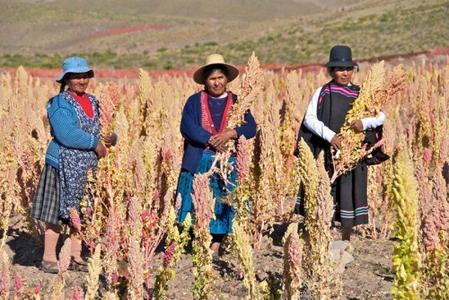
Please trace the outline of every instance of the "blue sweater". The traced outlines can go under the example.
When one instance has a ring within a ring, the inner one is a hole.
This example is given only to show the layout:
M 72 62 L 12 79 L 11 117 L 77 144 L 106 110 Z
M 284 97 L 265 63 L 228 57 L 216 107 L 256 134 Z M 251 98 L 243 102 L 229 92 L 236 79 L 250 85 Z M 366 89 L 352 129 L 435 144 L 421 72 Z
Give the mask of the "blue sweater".
M 181 124 L 180 128 L 182 136 L 184 137 L 184 153 L 182 163 L 182 169 L 194 173 L 198 166 L 201 159 L 202 153 L 207 146 L 211 135 L 212 134 L 202 128 L 201 121 L 201 117 L 202 113 L 201 108 L 201 91 L 188 98 L 183 110 Z M 256 132 L 256 124 L 252 114 L 248 111 L 244 116 L 245 123 L 241 126 L 235 129 L 237 132 L 238 137 L 242 135 L 249 139 L 255 136 Z M 234 104 L 237 100 L 237 96 L 233 95 Z
M 49 144 L 47 150 L 45 160 L 46 163 L 58 169 L 59 167 L 59 149 L 60 145 L 69 148 L 73 148 L 83 150 L 95 150 L 100 138 L 86 132 L 80 128 L 77 114 L 74 107 L 64 99 L 71 96 L 66 92 L 64 92 L 50 99 L 47 106 L 47 116 L 50 124 L 51 134 L 53 138 Z

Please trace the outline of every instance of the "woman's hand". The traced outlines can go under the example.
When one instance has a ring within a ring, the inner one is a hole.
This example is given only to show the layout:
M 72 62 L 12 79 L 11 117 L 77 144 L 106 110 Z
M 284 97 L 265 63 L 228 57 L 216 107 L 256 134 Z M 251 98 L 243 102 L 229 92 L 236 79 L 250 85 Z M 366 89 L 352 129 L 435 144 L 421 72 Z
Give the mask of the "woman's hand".
M 109 148 L 109 147 L 114 146 L 117 144 L 118 137 L 116 133 L 113 132 L 112 134 L 108 135 L 103 137 L 104 145 Z
M 99 159 L 105 157 L 107 152 L 107 150 L 105 146 L 100 142 L 99 141 L 95 150 L 95 152 L 97 155 L 97 156 Z
M 234 139 L 237 138 L 237 134 L 236 130 L 227 128 L 226 129 L 219 133 L 213 136 L 209 139 L 209 144 L 214 147 L 214 148 L 220 152 L 224 152 L 227 151 L 227 143 L 230 139 Z
M 355 132 L 359 133 L 364 131 L 363 126 L 363 124 L 361 120 L 359 119 L 360 120 L 355 120 L 350 123 L 350 128 L 354 130 Z
M 333 147 L 338 150 L 341 146 L 341 141 L 338 135 L 334 135 L 334 137 L 332 139 L 330 143 L 332 147 Z

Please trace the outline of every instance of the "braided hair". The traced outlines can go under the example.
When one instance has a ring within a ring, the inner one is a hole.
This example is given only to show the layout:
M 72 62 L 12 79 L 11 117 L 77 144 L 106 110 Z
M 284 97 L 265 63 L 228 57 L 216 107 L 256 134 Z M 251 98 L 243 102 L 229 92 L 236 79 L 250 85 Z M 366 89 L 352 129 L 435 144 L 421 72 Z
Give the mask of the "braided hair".
M 61 81 L 60 89 L 59 93 L 65 92 L 64 91 L 67 84 L 65 80 L 63 79 L 62 83 Z

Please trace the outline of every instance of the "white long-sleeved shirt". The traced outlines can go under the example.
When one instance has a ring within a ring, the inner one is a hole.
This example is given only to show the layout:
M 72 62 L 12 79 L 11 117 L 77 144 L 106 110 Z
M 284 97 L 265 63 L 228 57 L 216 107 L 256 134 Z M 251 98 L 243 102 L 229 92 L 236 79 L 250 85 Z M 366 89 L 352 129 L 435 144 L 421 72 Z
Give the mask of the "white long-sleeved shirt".
M 325 125 L 322 121 L 318 120 L 317 115 L 317 109 L 319 96 L 321 91 L 321 86 L 314 93 L 308 106 L 304 120 L 304 125 L 315 134 L 329 142 L 330 142 L 336 133 Z M 369 117 L 361 119 L 363 125 L 363 129 L 366 130 L 371 128 L 375 128 L 384 124 L 385 119 L 385 115 L 383 112 L 379 112 L 379 114 L 375 117 Z

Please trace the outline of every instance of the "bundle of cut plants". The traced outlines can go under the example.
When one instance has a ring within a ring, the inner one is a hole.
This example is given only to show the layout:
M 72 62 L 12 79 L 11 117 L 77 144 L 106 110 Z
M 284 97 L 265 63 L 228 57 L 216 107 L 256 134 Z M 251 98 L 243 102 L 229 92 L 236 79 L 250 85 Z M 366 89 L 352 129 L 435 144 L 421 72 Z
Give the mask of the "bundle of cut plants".
M 395 67 L 388 75 L 384 67 L 384 60 L 373 65 L 367 75 L 361 87 L 360 93 L 358 97 L 354 102 L 352 107 L 346 116 L 345 121 L 343 126 L 338 134 L 341 142 L 340 148 L 332 153 L 332 157 L 334 170 L 331 180 L 332 183 L 340 176 L 350 171 L 356 167 L 357 163 L 368 155 L 377 148 L 382 146 L 383 141 L 382 139 L 370 147 L 364 142 L 365 132 L 355 132 L 350 126 L 353 121 L 362 119 L 368 117 L 375 117 L 380 113 L 384 104 L 390 101 L 395 94 L 405 88 L 405 73 L 401 66 Z
M 244 121 L 245 114 L 252 106 L 256 99 L 261 96 L 263 89 L 263 73 L 258 60 L 254 52 L 253 52 L 249 59 L 239 88 L 237 94 L 238 98 L 237 102 L 233 104 L 227 123 L 227 128 L 236 128 L 244 124 L 245 120 Z M 234 143 L 229 142 L 228 152 L 219 153 L 217 156 L 218 165 L 220 169 L 220 173 L 226 180 L 229 169 L 228 160 L 232 152 L 235 151 Z

